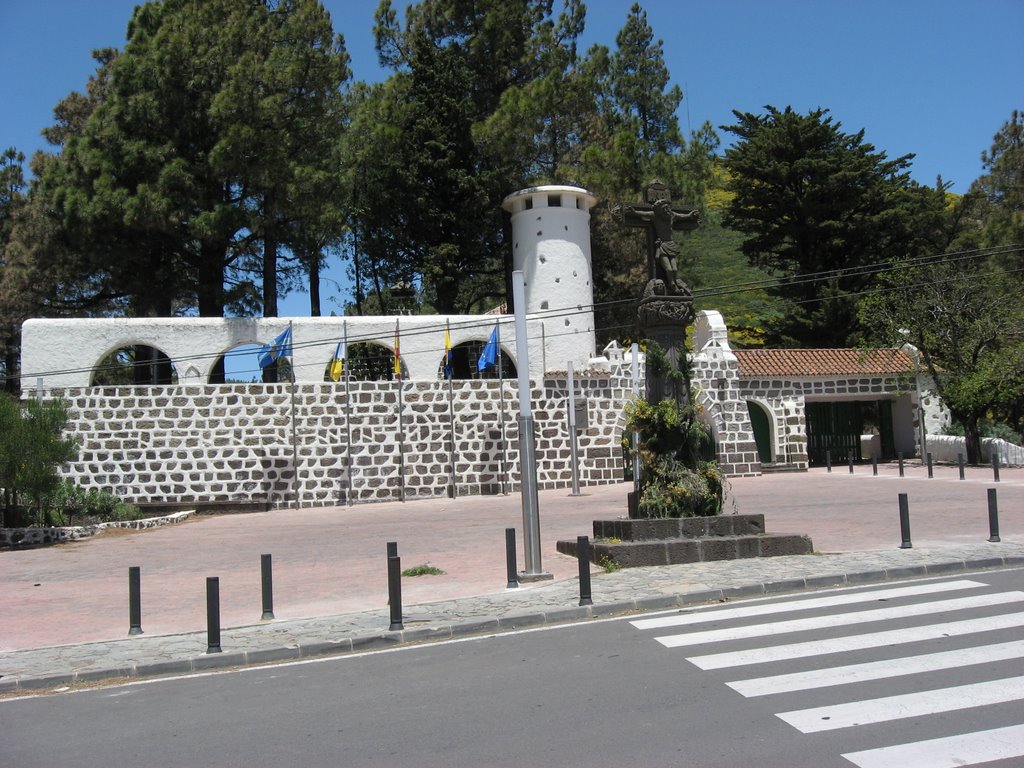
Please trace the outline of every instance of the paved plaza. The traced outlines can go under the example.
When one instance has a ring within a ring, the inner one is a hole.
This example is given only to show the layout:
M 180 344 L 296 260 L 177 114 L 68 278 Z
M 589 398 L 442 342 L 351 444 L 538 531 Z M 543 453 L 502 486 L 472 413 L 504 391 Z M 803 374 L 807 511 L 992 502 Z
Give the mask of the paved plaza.
M 895 464 L 883 464 L 873 476 L 871 465 L 823 469 L 732 480 L 726 512 L 763 513 L 769 533 L 805 533 L 813 539 L 816 555 L 716 562 L 608 572 L 592 567 L 593 606 L 580 607 L 577 561 L 555 552 L 555 541 L 592 533 L 591 520 L 625 517 L 628 483 L 588 488 L 574 498 L 567 489 L 540 493 L 542 567 L 555 578 L 506 590 L 505 528 L 517 528 L 520 571 L 523 563 L 522 511 L 520 495 L 427 500 L 194 518 L 184 523 L 138 532 L 108 532 L 87 540 L 43 548 L 0 551 L 0 692 L 48 687 L 95 679 L 157 675 L 310 656 L 611 615 L 631 610 L 668 608 L 716 599 L 1024 564 L 1024 469 L 1003 468 L 997 484 L 990 467 L 968 467 L 962 481 L 956 467 L 937 466 L 931 479 L 923 466 L 908 464 L 902 479 Z M 386 543 L 397 542 L 403 568 L 427 564 L 445 573 L 403 579 L 404 631 L 388 631 Z M 223 653 L 207 654 L 205 579 L 219 576 Z M 129 637 L 128 567 L 141 567 L 142 634 Z M 274 621 L 261 621 L 260 555 L 273 555 Z M 898 494 L 908 495 L 913 548 L 900 549 Z M 997 488 L 1001 543 L 989 543 L 988 491 Z

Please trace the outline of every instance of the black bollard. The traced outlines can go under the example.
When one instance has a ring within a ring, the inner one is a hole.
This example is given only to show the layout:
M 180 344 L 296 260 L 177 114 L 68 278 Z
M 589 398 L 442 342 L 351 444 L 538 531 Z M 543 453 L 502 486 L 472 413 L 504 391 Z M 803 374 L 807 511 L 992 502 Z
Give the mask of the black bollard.
M 854 474 L 854 461 L 852 451 L 848 456 L 849 474 Z
M 958 453 L 959 480 L 965 480 L 965 461 L 963 453 Z
M 517 572 L 516 537 L 516 532 L 515 528 L 506 528 L 505 532 L 507 572 L 507 589 L 514 589 L 519 587 Z
M 933 461 L 931 452 L 928 452 L 926 455 L 927 460 L 928 478 L 931 479 L 933 478 Z
M 1000 482 L 1000 477 L 999 454 L 997 450 L 993 450 L 992 455 L 992 464 L 993 470 L 994 482 Z
M 877 456 L 873 455 L 872 458 L 872 470 L 873 476 L 878 476 L 878 463 Z
M 272 554 L 261 554 L 262 608 L 261 620 L 274 620 L 273 605 Z
M 909 515 L 909 507 L 908 498 L 906 493 L 899 493 L 899 507 L 900 523 L 902 542 L 899 548 L 912 548 Z
M 901 451 L 898 455 L 898 459 L 899 477 L 904 477 L 904 457 Z
M 129 568 L 129 601 L 130 623 L 129 635 L 135 635 L 144 633 L 141 626 L 141 582 L 140 567 L 133 566 Z
M 207 608 L 208 642 L 207 654 L 222 652 L 221 644 L 219 581 L 219 577 L 207 577 Z
M 827 471 L 829 473 L 831 473 L 832 469 L 831 454 L 830 450 L 826 450 L 825 454 Z
M 388 583 L 390 614 L 390 631 L 400 631 L 404 629 L 402 610 L 401 581 L 401 560 L 399 556 L 388 556 Z
M 387 542 L 386 546 L 387 556 L 389 558 L 398 556 L 397 542 Z
M 991 487 L 988 491 L 988 508 L 990 533 L 989 542 L 1000 542 L 997 499 L 997 490 Z
M 588 536 L 577 536 L 577 553 L 579 573 L 580 591 L 579 606 L 593 605 L 591 590 L 590 557 L 590 546 Z

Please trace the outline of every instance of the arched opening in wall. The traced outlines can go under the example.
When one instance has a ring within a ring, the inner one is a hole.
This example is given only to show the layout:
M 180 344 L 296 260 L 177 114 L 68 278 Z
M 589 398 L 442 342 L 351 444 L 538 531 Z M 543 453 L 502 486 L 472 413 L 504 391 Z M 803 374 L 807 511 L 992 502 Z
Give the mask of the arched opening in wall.
M 167 355 L 155 347 L 140 344 L 121 347 L 110 352 L 99 361 L 93 369 L 90 382 L 91 386 L 171 385 L 177 383 L 178 377 L 174 364 Z
M 754 401 L 747 401 L 747 407 L 751 423 L 759 461 L 762 465 L 773 463 L 775 458 L 773 419 L 771 413 L 761 404 Z
M 371 342 L 348 343 L 345 353 L 345 359 L 339 380 L 343 379 L 346 370 L 350 380 L 365 381 L 386 381 L 395 379 L 395 355 L 393 349 Z M 335 381 L 331 376 L 331 361 L 327 362 L 324 371 L 324 381 Z M 399 356 L 399 363 L 403 380 L 408 378 L 408 369 Z
M 494 363 L 488 363 L 483 371 L 479 369 L 479 362 L 487 344 L 487 340 L 471 340 L 451 347 L 451 356 L 452 378 L 457 380 L 506 379 L 515 379 L 518 375 L 515 365 L 510 356 L 503 351 L 493 356 Z M 444 353 L 442 352 L 438 368 L 438 378 L 446 378 Z
M 260 367 L 260 358 L 264 345 L 250 342 L 243 342 L 232 347 L 219 356 L 211 370 L 209 378 L 209 384 L 236 384 L 265 383 L 264 369 Z M 290 357 L 279 357 L 276 362 L 276 382 L 287 382 L 291 380 L 292 364 Z

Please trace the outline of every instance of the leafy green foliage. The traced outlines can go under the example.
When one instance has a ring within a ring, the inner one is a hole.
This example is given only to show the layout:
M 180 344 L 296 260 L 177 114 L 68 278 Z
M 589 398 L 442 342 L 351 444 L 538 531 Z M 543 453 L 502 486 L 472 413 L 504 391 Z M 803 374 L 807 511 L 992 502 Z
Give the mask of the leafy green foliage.
M 982 154 L 982 161 L 986 172 L 972 185 L 971 195 L 977 198 L 981 209 L 979 214 L 983 221 L 983 243 L 988 246 L 1024 243 L 1024 112 L 1014 110 L 1010 118 L 994 137 L 991 148 Z M 1017 262 L 1024 265 L 1024 256 L 1018 255 Z
M 401 575 L 405 577 L 415 577 L 427 575 L 444 575 L 446 572 L 439 568 L 426 564 L 422 564 L 403 570 Z
M 713 516 L 721 513 L 724 495 L 724 477 L 713 458 L 713 445 L 708 429 L 697 419 L 697 413 L 688 398 L 682 402 L 667 397 L 654 405 L 642 399 L 627 404 L 627 430 L 641 433 L 640 454 L 642 485 L 638 506 L 640 514 L 647 517 L 672 517 Z M 663 377 L 670 382 L 685 382 L 685 373 L 672 368 L 664 352 L 656 343 L 647 341 L 645 345 L 647 358 L 647 375 Z
M 68 419 L 68 408 L 63 402 L 54 400 L 42 402 L 30 401 L 21 404 L 9 396 L 0 394 L 0 484 L 2 504 L 0 522 L 5 525 L 16 525 L 24 518 L 34 516 L 40 524 L 51 524 L 45 503 L 47 495 L 56 488 L 59 480 L 57 467 L 77 457 L 78 447 L 74 440 L 63 436 L 62 431 Z
M 58 525 L 75 525 L 88 523 L 128 521 L 141 519 L 144 515 L 137 506 L 123 502 L 113 495 L 96 489 L 85 490 L 66 479 L 61 479 L 47 498 L 46 516 Z
M 716 310 L 721 312 L 728 326 L 731 343 L 738 348 L 756 348 L 765 346 L 768 327 L 781 319 L 784 310 L 782 299 L 768 292 L 763 286 L 770 278 L 764 270 L 749 263 L 741 249 L 743 238 L 741 234 L 722 225 L 720 215 L 710 210 L 701 227 L 687 234 L 681 241 L 680 247 L 684 278 L 694 291 L 694 311 Z
M 981 156 L 990 172 L 979 179 L 964 198 L 946 196 L 941 180 L 932 194 L 931 211 L 940 198 L 944 205 L 939 215 L 920 216 L 919 236 L 931 245 L 931 258 L 906 259 L 879 279 L 882 290 L 862 299 L 859 315 L 877 342 L 898 344 L 908 341 L 920 351 L 924 367 L 966 438 L 967 458 L 972 464 L 980 461 L 981 424 L 988 418 L 1003 422 L 1019 434 L 1024 428 L 1024 287 L 1019 274 L 1024 265 L 1018 241 L 1012 239 L 1024 202 L 1024 173 L 1021 166 L 1022 117 L 1016 110 L 994 139 L 992 148 Z M 981 245 L 1002 246 L 982 250 Z
M 981 461 L 978 421 L 994 409 L 1009 409 L 1024 398 L 1024 288 L 1020 280 L 1006 278 L 1006 259 L 974 257 L 948 257 L 926 262 L 914 262 L 885 274 L 880 280 L 885 291 L 866 297 L 860 308 L 862 318 L 878 339 L 894 342 L 908 341 L 920 351 L 924 367 L 935 383 L 936 390 L 954 417 L 965 429 L 968 462 L 975 463 Z

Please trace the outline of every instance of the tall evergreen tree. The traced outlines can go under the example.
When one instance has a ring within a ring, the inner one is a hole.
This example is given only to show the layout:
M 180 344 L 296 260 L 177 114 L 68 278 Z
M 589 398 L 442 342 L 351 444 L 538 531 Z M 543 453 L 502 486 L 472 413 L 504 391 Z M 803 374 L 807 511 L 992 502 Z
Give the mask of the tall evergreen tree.
M 263 315 L 277 316 L 280 251 L 291 245 L 308 250 L 318 240 L 329 241 L 340 237 L 342 224 L 334 219 L 335 232 L 322 231 L 329 221 L 319 210 L 324 195 L 336 192 L 338 171 L 330 165 L 344 124 L 344 100 L 341 88 L 350 75 L 343 38 L 334 35 L 329 16 L 317 0 L 283 0 L 272 7 L 264 7 L 252 21 L 244 49 L 227 72 L 226 82 L 212 102 L 211 113 L 222 129 L 216 157 L 230 169 L 249 218 L 248 228 L 260 242 Z
M 13 281 L 6 251 L 12 237 L 15 217 L 24 204 L 26 195 L 26 186 L 23 169 L 24 155 L 11 146 L 0 155 L 0 284 L 7 285 Z M 15 296 L 0 288 L 0 378 L 0 390 L 16 393 L 17 387 L 18 327 L 19 314 L 14 303 Z
M 373 132 L 374 141 L 358 150 L 355 178 L 364 180 L 354 203 L 354 231 L 370 262 L 385 262 L 385 271 L 405 282 L 421 281 L 424 299 L 439 312 L 469 311 L 494 305 L 504 293 L 505 234 L 500 202 L 522 180 L 523 161 L 513 161 L 508 154 L 491 152 L 497 144 L 487 142 L 485 123 L 500 107 L 503 95 L 511 88 L 525 87 L 546 72 L 547 41 L 551 40 L 551 0 L 522 0 L 467 3 L 460 0 L 425 0 L 408 8 L 402 26 L 389 0 L 385 0 L 377 11 L 377 48 L 382 62 L 396 71 L 389 81 L 363 103 L 368 113 L 385 114 L 394 122 Z M 364 183 L 371 177 L 377 186 Z
M 1024 246 L 1024 112 L 1014 110 L 1010 118 L 994 137 L 990 149 L 982 153 L 982 161 L 986 172 L 971 186 L 971 194 L 976 200 L 976 213 L 984 222 L 983 242 L 987 245 L 1000 245 L 1015 244 Z M 1024 265 L 1024 256 L 1018 255 L 1019 264 Z
M 724 165 L 730 176 L 729 190 L 735 195 L 727 207 L 725 224 L 747 235 L 742 247 L 749 261 L 781 279 L 775 292 L 788 302 L 788 313 L 768 330 L 768 343 L 812 347 L 844 346 L 857 342 L 862 332 L 856 314 L 856 296 L 873 278 L 869 265 L 913 252 L 917 238 L 914 226 L 922 198 L 907 174 L 912 154 L 891 160 L 864 140 L 864 130 L 847 135 L 823 108 L 803 114 L 768 106 L 763 114 L 734 112 L 738 123 L 722 127 L 739 140 L 726 151 Z

